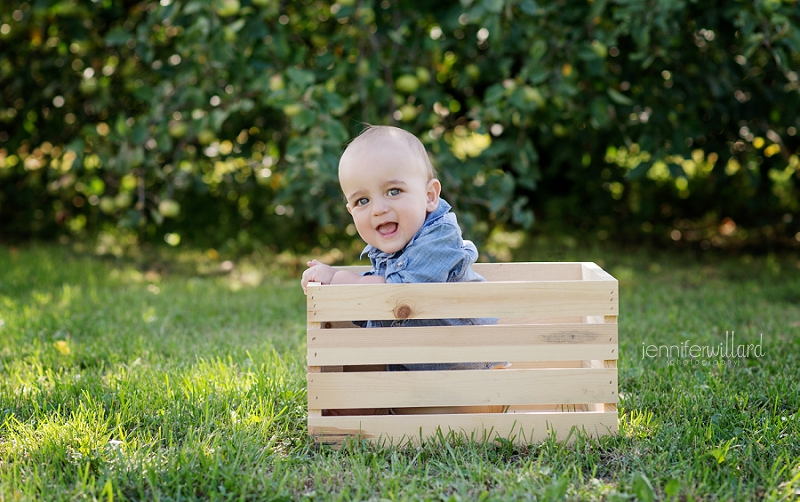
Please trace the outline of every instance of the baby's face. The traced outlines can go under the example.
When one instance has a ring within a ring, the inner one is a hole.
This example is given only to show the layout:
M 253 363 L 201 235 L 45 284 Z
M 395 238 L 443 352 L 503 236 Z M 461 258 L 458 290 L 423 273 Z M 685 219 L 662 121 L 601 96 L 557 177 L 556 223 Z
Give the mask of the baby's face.
M 358 233 L 365 242 L 382 251 L 391 254 L 404 248 L 422 226 L 428 213 L 436 209 L 439 200 L 440 184 L 436 179 L 428 180 L 426 169 L 409 151 L 396 145 L 381 145 L 380 147 L 362 148 L 346 152 L 340 163 L 339 174 L 340 184 L 347 201 L 347 208 L 352 216 Z

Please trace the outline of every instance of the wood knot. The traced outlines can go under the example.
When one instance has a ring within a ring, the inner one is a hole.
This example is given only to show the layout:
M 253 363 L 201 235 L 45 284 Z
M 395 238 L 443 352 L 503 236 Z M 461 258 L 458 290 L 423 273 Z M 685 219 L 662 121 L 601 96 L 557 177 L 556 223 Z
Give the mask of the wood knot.
M 332 324 L 330 322 L 326 322 L 324 325 L 325 330 L 326 329 L 330 329 L 332 328 Z
M 394 314 L 396 318 L 401 319 L 406 319 L 410 317 L 412 313 L 412 310 L 410 306 L 404 304 L 399 306 L 394 310 Z

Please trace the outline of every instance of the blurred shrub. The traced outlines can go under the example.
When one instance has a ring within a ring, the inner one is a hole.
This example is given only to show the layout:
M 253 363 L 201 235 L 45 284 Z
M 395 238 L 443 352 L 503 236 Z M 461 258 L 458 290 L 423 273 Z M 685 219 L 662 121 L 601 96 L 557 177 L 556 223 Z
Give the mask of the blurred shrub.
M 532 228 L 535 214 L 546 227 L 605 238 L 694 242 L 703 247 L 754 244 L 798 246 L 799 115 L 800 9 L 796 1 L 707 3 L 631 0 L 581 2 L 518 0 L 468 0 L 446 2 L 343 0 L 333 3 L 311 0 L 73 1 L 5 2 L 0 7 L 0 234 L 5 239 L 93 234 L 100 230 L 129 229 L 143 239 L 245 246 L 261 244 L 301 248 L 354 236 L 336 182 L 337 159 L 344 145 L 367 123 L 396 123 L 420 136 L 432 154 L 448 198 L 456 205 L 469 236 L 480 239 L 498 226 Z

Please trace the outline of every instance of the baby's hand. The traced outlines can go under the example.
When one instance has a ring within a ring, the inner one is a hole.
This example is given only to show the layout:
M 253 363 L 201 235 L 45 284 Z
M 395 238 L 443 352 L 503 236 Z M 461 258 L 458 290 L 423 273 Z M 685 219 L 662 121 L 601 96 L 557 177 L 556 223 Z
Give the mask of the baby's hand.
M 302 275 L 301 285 L 305 294 L 307 294 L 307 286 L 309 282 L 318 282 L 324 285 L 330 284 L 334 275 L 336 274 L 337 270 L 330 266 L 319 262 L 316 260 L 307 261 L 308 268 Z

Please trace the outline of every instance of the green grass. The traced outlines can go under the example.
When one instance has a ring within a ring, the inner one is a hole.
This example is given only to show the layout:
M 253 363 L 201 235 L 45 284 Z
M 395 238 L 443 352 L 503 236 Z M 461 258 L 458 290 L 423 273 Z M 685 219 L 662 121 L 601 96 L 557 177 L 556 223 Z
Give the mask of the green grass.
M 394 448 L 352 442 L 341 451 L 315 449 L 305 430 L 304 298 L 297 282 L 297 261 L 285 256 L 250 257 L 229 270 L 201 254 L 174 255 L 164 260 L 153 254 L 109 260 L 59 247 L 27 246 L 17 250 L 0 247 L 0 500 L 230 500 L 363 499 L 488 500 L 572 499 L 577 500 L 674 499 L 678 500 L 797 499 L 800 489 L 800 272 L 797 258 L 711 258 L 639 251 L 581 249 L 568 241 L 526 251 L 526 259 L 598 261 L 621 281 L 620 435 L 596 440 L 577 435 L 570 444 L 551 441 L 517 447 L 503 440 L 480 443 L 445 435 L 418 447 Z M 666 358 L 643 357 L 643 346 L 683 344 L 716 345 L 734 330 L 737 344 L 763 342 L 763 356 L 735 360 L 738 364 L 671 365 Z

